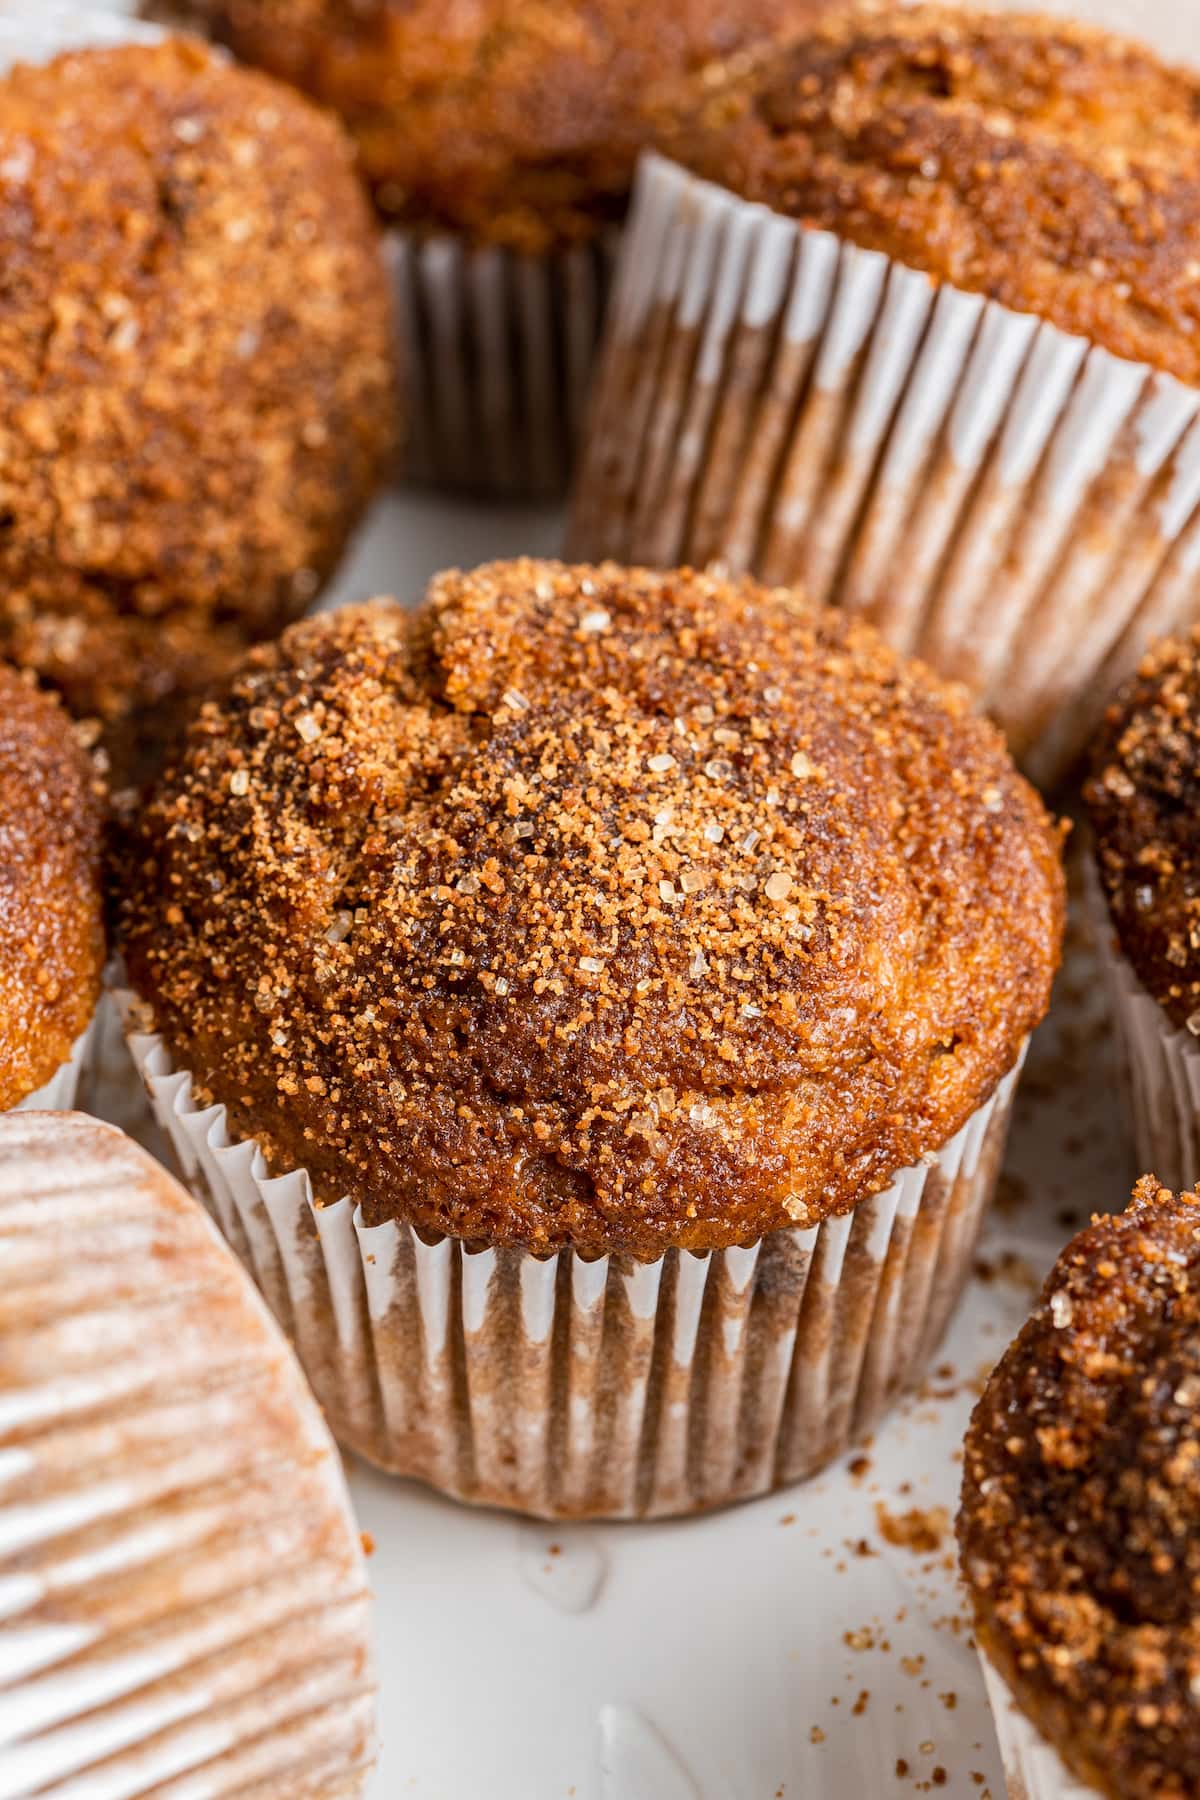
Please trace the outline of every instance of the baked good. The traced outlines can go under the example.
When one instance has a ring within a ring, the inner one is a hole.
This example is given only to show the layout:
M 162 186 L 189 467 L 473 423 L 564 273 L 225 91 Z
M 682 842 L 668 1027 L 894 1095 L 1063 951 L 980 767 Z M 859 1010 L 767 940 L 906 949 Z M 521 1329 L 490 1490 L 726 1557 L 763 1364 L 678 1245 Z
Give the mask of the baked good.
M 1156 643 L 1147 651 L 1136 674 L 1110 706 L 1092 746 L 1092 776 L 1084 789 L 1093 847 L 1090 890 L 1094 929 L 1107 979 L 1140 1163 L 1162 1169 L 1164 1181 L 1178 1188 L 1200 1180 L 1200 903 L 1195 896 L 1197 864 L 1193 821 L 1200 764 L 1200 631 Z
M 61 707 L 0 664 L 0 1113 L 32 1099 L 60 1076 L 73 1090 L 81 1051 L 77 1048 L 99 999 L 104 954 L 100 861 L 102 805 L 98 779 Z
M 538 256 L 555 246 L 588 241 L 623 215 L 639 150 L 668 127 L 685 93 L 722 82 L 753 45 L 806 25 L 820 10 L 821 0 L 660 0 L 634 8 L 615 0 L 549 0 L 533 7 L 520 0 L 476 0 L 448 7 L 437 0 L 370 0 L 349 10 L 337 0 L 198 0 L 188 10 L 240 56 L 299 86 L 340 114 L 356 142 L 363 171 L 384 217 L 418 230 L 463 233 L 475 241 Z
M 374 1683 L 366 1570 L 337 1452 L 283 1335 L 201 1211 L 162 1167 L 112 1127 L 73 1114 L 25 1113 L 0 1117 L 0 1444 L 6 1476 L 0 1499 L 0 1579 L 4 1587 L 5 1706 L 0 1714 L 0 1765 L 7 1794 L 253 1793 L 265 1800 L 344 1800 L 363 1795 L 374 1752 Z
M 43 66 L 16 65 L 0 82 L 0 248 L 7 276 L 0 304 L 0 426 L 5 444 L 0 552 L 0 653 L 60 692 L 77 718 L 95 721 L 123 782 L 154 762 L 160 737 L 193 694 L 232 665 L 240 651 L 304 611 L 333 567 L 376 485 L 392 442 L 394 413 L 388 297 L 373 221 L 355 178 L 350 147 L 337 126 L 288 89 L 183 39 L 64 53 Z
M 959 1540 L 980 1651 L 1002 1683 L 1006 1702 L 996 1710 L 1011 1785 L 1047 1744 L 1058 1757 L 1058 1786 L 1041 1779 L 1028 1790 L 1038 1797 L 1075 1791 L 1071 1777 L 1112 1800 L 1191 1795 L 1200 1781 L 1200 1744 L 1195 1691 L 1200 1675 L 1195 1603 L 1198 1511 L 1196 1401 L 1200 1393 L 1200 1196 L 1172 1193 L 1148 1175 L 1124 1214 L 1097 1217 L 1061 1254 L 1032 1317 L 994 1372 L 973 1417 L 966 1443 Z
M 1061 19 L 946 5 L 835 9 L 801 37 L 770 50 L 707 91 L 662 144 L 672 158 L 647 169 L 616 290 L 611 333 L 576 491 L 570 553 L 699 566 L 714 559 L 772 582 L 803 580 L 814 595 L 866 616 L 899 648 L 968 683 L 1004 728 L 1017 757 L 1044 786 L 1059 780 L 1081 755 L 1103 705 L 1153 634 L 1195 617 L 1194 589 L 1176 553 L 1200 506 L 1193 425 L 1200 411 L 1195 269 L 1200 266 L 1200 80 L 1131 41 Z
M 401 354 L 412 381 L 405 463 L 409 475 L 435 484 L 525 498 L 561 495 L 569 475 L 607 296 L 616 235 L 626 208 L 638 154 L 694 96 L 760 42 L 806 25 L 826 0 L 657 0 L 635 7 L 618 0 L 453 0 L 369 0 L 349 8 L 335 0 L 190 0 L 183 13 L 247 59 L 295 83 L 340 114 L 355 142 L 362 170 L 390 231 Z
M 318 1210 L 343 1205 L 361 1229 L 508 1251 L 529 1263 L 568 1250 L 584 1263 L 617 1254 L 645 1263 L 798 1238 L 890 1191 L 899 1173 L 947 1147 L 1009 1081 L 1046 1002 L 1059 951 L 1064 897 L 1056 831 L 989 726 L 927 671 L 901 662 L 868 630 L 795 597 L 710 576 L 520 562 L 439 577 L 415 614 L 383 602 L 310 621 L 250 657 L 220 698 L 209 701 L 132 829 L 119 915 L 128 976 L 171 1065 L 191 1072 L 195 1106 L 222 1105 L 233 1140 L 254 1140 L 274 1173 L 304 1169 Z M 976 1208 L 993 1173 L 990 1152 L 959 1198 Z M 907 1360 L 929 1326 L 923 1302 L 902 1339 Z M 948 1272 L 936 1288 L 942 1323 L 958 1288 Z M 789 1279 L 790 1331 L 804 1290 Z M 765 1305 L 763 1331 L 788 1326 Z

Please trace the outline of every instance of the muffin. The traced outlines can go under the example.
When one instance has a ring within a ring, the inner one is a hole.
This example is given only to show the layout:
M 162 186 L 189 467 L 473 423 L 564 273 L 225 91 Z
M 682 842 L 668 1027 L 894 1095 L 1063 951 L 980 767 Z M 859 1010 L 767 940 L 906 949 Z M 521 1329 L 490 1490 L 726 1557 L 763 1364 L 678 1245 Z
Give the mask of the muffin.
M 1140 1165 L 1157 1167 L 1171 1186 L 1180 1188 L 1200 1183 L 1200 849 L 1195 822 L 1200 815 L 1200 628 L 1187 635 L 1155 644 L 1146 654 L 1135 676 L 1109 708 L 1093 746 L 1093 772 L 1084 792 L 1095 845 L 1091 897 L 1096 936 L 1107 978 Z
M 1195 617 L 1200 526 L 1200 77 L 1167 68 L 1140 46 L 1060 20 L 923 5 L 832 13 L 806 36 L 709 92 L 662 158 L 643 167 L 574 506 L 571 553 L 662 563 L 719 561 L 772 582 L 803 578 L 813 595 L 870 619 L 894 645 L 969 683 L 1004 728 L 1018 758 L 1041 783 L 1052 783 L 1078 759 L 1105 703 L 1153 634 Z
M 5 1684 L 0 1717 L 0 1787 L 6 1796 L 254 1795 L 266 1800 L 346 1800 L 362 1794 L 373 1757 L 374 1699 L 366 1573 L 337 1452 L 283 1336 L 201 1210 L 157 1164 L 114 1128 L 71 1114 L 0 1117 L 0 1448 L 5 1478 L 0 1497 L 0 1581 Z
M 468 1499 L 548 1515 L 648 1516 L 718 1505 L 806 1476 L 868 1428 L 921 1367 L 954 1306 L 996 1168 L 1023 1043 L 1044 1012 L 1061 939 L 1063 892 L 1057 832 L 990 727 L 924 669 L 898 661 L 870 629 L 747 582 L 523 561 L 439 577 L 416 613 L 382 601 L 304 623 L 258 652 L 203 710 L 131 832 L 120 909 L 131 1045 L 177 1153 L 286 1319 L 337 1433 L 372 1460 Z
M 99 784 L 69 719 L 52 699 L 36 692 L 16 674 L 0 665 L 0 1113 L 19 1107 L 71 1106 L 86 1062 L 93 1015 L 99 999 L 104 958 L 100 862 L 102 804 Z
M 1171 1193 L 1147 1175 L 1123 1215 L 1097 1218 L 1067 1246 L 1045 1286 L 1039 1307 L 995 1370 L 975 1411 L 966 1441 L 959 1543 L 1011 1793 L 1034 1799 L 1182 1800 L 1200 1790 L 1200 1645 L 1195 1594 L 1200 1583 L 1200 1457 L 1196 1404 L 1200 1394 L 1200 1195 Z
M 341 129 L 286 87 L 231 65 L 192 41 L 177 40 L 75 51 L 35 67 L 17 63 L 0 81 L 0 250 L 6 274 L 0 305 L 0 429 L 4 445 L 0 547 L 0 654 L 60 693 L 77 718 L 92 722 L 124 783 L 154 761 L 161 737 L 193 696 L 234 664 L 243 650 L 302 613 L 335 565 L 378 480 L 394 422 L 388 291 L 373 220 Z M 0 33 L 0 51 L 46 56 L 47 31 L 10 19 Z
M 182 16 L 205 25 L 240 55 L 293 82 L 339 112 L 357 144 L 361 166 L 383 217 L 393 225 L 401 346 L 414 381 L 409 469 L 420 478 L 457 486 L 530 497 L 560 494 L 577 432 L 610 273 L 613 239 L 626 208 L 638 151 L 656 138 L 687 95 L 716 80 L 751 47 L 811 19 L 828 0 L 652 0 L 633 8 L 621 0 L 479 1 L 447 8 L 443 0 L 371 0 L 348 9 L 340 0 L 189 0 Z

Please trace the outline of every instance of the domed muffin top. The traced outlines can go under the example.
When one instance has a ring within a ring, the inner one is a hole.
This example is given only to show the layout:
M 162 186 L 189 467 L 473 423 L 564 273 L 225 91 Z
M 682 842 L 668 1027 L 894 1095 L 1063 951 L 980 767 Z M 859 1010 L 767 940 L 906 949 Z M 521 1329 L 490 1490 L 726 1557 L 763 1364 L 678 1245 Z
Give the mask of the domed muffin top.
M 1098 868 L 1120 944 L 1142 983 L 1176 1023 L 1200 1035 L 1200 788 L 1200 628 L 1186 638 L 1160 641 L 1147 652 L 1134 679 L 1110 708 L 1094 746 L 1093 775 L 1084 792 L 1097 845 Z
M 591 238 L 624 210 L 638 153 L 701 87 L 724 78 L 729 60 L 774 34 L 804 26 L 829 0 L 532 0 L 364 0 L 350 8 L 341 0 L 190 0 L 187 11 L 246 58 L 292 81 L 340 112 L 358 144 L 362 166 L 384 214 L 419 228 L 461 231 L 476 239 L 534 253 Z
M 12 671 L 0 665 L 0 1113 L 42 1087 L 68 1058 L 73 1044 L 87 1024 L 98 1000 L 104 957 L 100 879 L 101 801 L 96 780 L 68 719 L 53 700 L 36 692 Z
M 226 694 L 207 704 L 134 829 L 122 915 L 128 968 L 177 1061 L 261 1143 L 273 1168 L 308 1165 L 321 1200 L 352 1194 L 371 1221 L 397 1217 L 468 1239 L 639 1253 L 727 1245 L 848 1208 L 952 1135 L 994 1087 L 1045 1010 L 1060 943 L 1064 897 L 1056 831 L 990 725 L 971 715 L 964 695 L 894 656 L 868 628 L 807 608 L 795 596 L 707 576 L 517 562 L 439 578 L 416 614 L 382 602 L 304 623 L 249 658 Z
M 306 607 L 371 493 L 393 430 L 388 298 L 373 216 L 354 171 L 352 148 L 338 125 L 288 88 L 185 39 L 66 54 L 42 67 L 17 66 L 0 80 L 0 425 L 4 453 L 0 489 L 0 653 L 60 690 L 75 714 L 136 735 L 149 711 L 178 707 L 178 694 L 229 668 L 247 643 L 277 630 Z
M 960 1547 L 981 1646 L 1014 1692 L 1020 1706 L 1078 1777 L 1114 1800 L 1191 1796 L 1200 1789 L 1200 1370 L 1200 1196 L 1174 1196 L 1146 1176 L 1124 1215 L 1098 1218 L 1066 1248 L 1047 1282 L 1039 1306 L 992 1376 L 973 1417 L 966 1443 Z
M 1200 374 L 1200 80 L 1162 64 L 1148 49 L 1092 28 L 1034 15 L 977 13 L 952 7 L 921 5 L 834 13 L 802 40 L 755 64 L 748 74 L 710 90 L 673 153 L 713 181 L 962 289 L 982 294 L 1196 385 Z

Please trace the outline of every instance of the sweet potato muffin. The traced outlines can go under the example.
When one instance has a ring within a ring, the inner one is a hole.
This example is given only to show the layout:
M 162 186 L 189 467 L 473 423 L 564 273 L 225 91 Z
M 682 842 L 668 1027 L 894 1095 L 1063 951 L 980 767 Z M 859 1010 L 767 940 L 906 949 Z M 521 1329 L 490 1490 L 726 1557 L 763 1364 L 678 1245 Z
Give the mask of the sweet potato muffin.
M 100 879 L 101 802 L 96 778 L 68 718 L 52 699 L 38 693 L 14 673 L 0 666 L 0 1111 L 7 1111 L 43 1087 L 66 1060 L 93 1013 L 98 998 L 104 957 Z
M 1096 845 L 1096 865 L 1120 947 L 1141 983 L 1173 1023 L 1200 1037 L 1200 691 L 1200 631 L 1156 644 L 1145 656 L 1133 681 L 1110 707 L 1094 747 L 1093 775 L 1084 792 Z
M 786 594 L 703 576 L 517 562 L 439 578 L 416 614 L 383 601 L 304 623 L 250 656 L 220 696 L 207 702 L 132 832 L 120 919 L 129 972 L 175 1059 L 279 1170 L 307 1167 L 319 1202 L 352 1196 L 370 1225 L 394 1219 L 465 1240 L 652 1258 L 669 1248 L 717 1249 L 846 1211 L 952 1136 L 999 1083 L 1045 1010 L 1062 934 L 1063 890 L 1056 831 L 992 727 L 971 715 L 964 696 L 887 650 L 873 632 Z
M 1066 1248 L 1045 1286 L 1040 1305 L 993 1375 L 973 1417 L 966 1445 L 959 1539 L 980 1648 L 1007 1685 L 1022 1715 L 1080 1780 L 1111 1800 L 1182 1800 L 1200 1790 L 1200 1622 L 1196 1596 L 1200 1581 L 1200 1196 L 1174 1195 L 1146 1176 L 1124 1215 L 1098 1218 Z
M 1041 15 L 976 12 L 955 7 L 922 5 L 834 13 L 816 29 L 709 96 L 673 153 L 699 173 L 744 196 L 949 283 L 1036 316 L 1124 356 L 1200 385 L 1200 77 L 1165 65 L 1147 48 L 1095 28 Z
M 155 1160 L 113 1127 L 72 1113 L 51 1112 L 0 1117 L 0 1454 L 0 1590 L 4 1595 L 4 1791 L 56 1800 L 72 1794 L 254 1796 L 256 1800 L 361 1800 L 376 1752 L 369 1582 L 339 1455 L 289 1344 L 199 1207 Z
M 76 716 L 98 720 L 124 773 L 186 698 L 230 665 L 247 643 L 275 632 L 305 609 L 331 569 L 373 489 L 391 440 L 393 417 L 388 298 L 372 216 L 352 168 L 352 150 L 337 125 L 281 84 L 235 67 L 193 42 L 172 41 L 66 54 L 43 67 L 16 66 L 0 83 L 0 424 L 4 450 L 0 492 L 0 653 L 59 690 Z
M 371 0 L 348 8 L 341 0 L 192 0 L 185 11 L 246 59 L 292 81 L 339 112 L 357 143 L 362 167 L 384 215 L 412 226 L 465 233 L 476 240 L 534 253 L 591 238 L 624 210 L 637 155 L 697 87 L 720 80 L 748 47 L 811 21 L 828 0 L 653 0 L 636 7 L 619 0 L 453 0 Z

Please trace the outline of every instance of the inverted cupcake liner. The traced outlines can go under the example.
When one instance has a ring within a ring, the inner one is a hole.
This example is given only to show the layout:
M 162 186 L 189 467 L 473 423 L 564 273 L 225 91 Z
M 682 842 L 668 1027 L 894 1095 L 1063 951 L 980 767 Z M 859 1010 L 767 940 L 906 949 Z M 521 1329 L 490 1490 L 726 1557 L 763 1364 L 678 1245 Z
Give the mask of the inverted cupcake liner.
M 1096 869 L 1088 866 L 1087 898 L 1093 931 L 1111 1005 L 1130 1126 L 1136 1145 L 1138 1171 L 1152 1173 L 1175 1192 L 1190 1190 L 1200 1181 L 1200 1041 L 1188 1030 L 1178 1026 L 1142 984 L 1121 949 Z
M 78 1104 L 87 1105 L 89 1085 L 93 1077 L 102 1034 L 102 1001 L 91 1021 L 76 1041 L 67 1059 L 43 1086 L 20 1101 L 12 1111 L 71 1111 Z
M 417 481 L 516 499 L 559 498 L 565 491 L 583 419 L 615 253 L 611 240 L 527 257 L 496 247 L 474 247 L 452 234 L 426 237 L 394 228 L 384 239 L 393 278 L 395 316 L 405 395 L 405 473 Z
M 980 1660 L 999 1743 L 1010 1800 L 1102 1800 L 1099 1790 L 1083 1784 L 1071 1773 L 1055 1750 L 1019 1709 L 1007 1685 L 986 1656 L 981 1653 Z
M 970 684 L 1004 727 L 1031 775 L 1048 784 L 1074 763 L 1106 701 L 1152 637 L 1200 614 L 1200 390 L 838 238 L 803 226 L 652 156 L 643 160 L 615 287 L 571 516 L 570 555 L 664 566 L 717 562 L 777 585 L 801 580 L 812 597 L 867 616 L 897 647 Z
M 63 1120 L 28 1115 L 28 1140 L 0 1163 L 0 1800 L 122 1800 L 151 1792 L 162 1799 L 362 1794 L 375 1749 L 367 1582 L 336 1449 L 288 1351 L 257 1296 L 232 1267 L 224 1284 L 213 1277 L 218 1248 L 203 1213 L 172 1214 L 99 1150 L 62 1141 Z
M 133 1057 L 184 1174 L 250 1270 L 293 1341 L 335 1432 L 345 1444 L 394 1473 L 417 1477 L 459 1499 L 545 1517 L 646 1518 L 693 1512 L 753 1497 L 810 1475 L 872 1428 L 896 1396 L 917 1379 L 937 1346 L 967 1277 L 979 1225 L 998 1172 L 1018 1072 L 1015 1068 L 942 1151 L 897 1176 L 886 1191 L 812 1229 L 775 1231 L 749 1247 L 702 1254 L 671 1251 L 652 1263 L 614 1256 L 587 1262 L 568 1250 L 543 1260 L 515 1248 L 477 1250 L 394 1223 L 368 1226 L 349 1200 L 317 1206 L 305 1170 L 272 1178 L 255 1142 L 231 1138 L 223 1106 L 201 1107 L 132 993 L 117 993 Z

